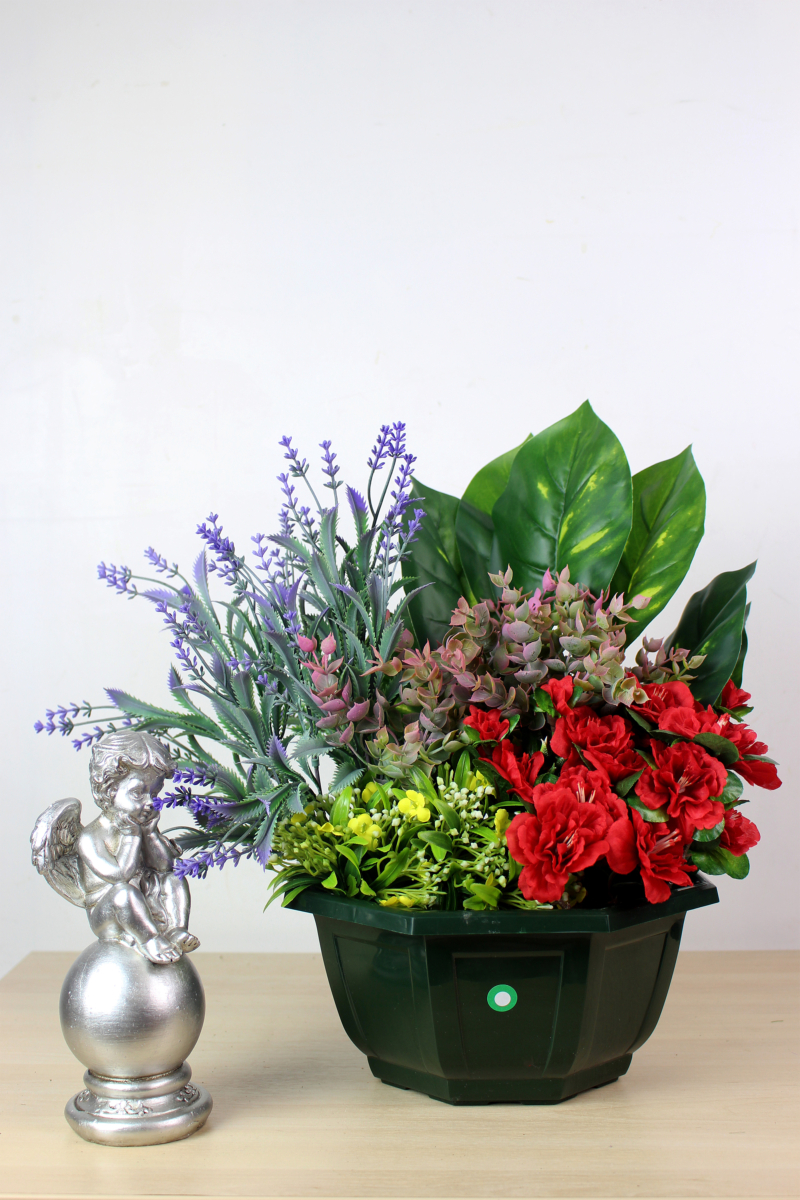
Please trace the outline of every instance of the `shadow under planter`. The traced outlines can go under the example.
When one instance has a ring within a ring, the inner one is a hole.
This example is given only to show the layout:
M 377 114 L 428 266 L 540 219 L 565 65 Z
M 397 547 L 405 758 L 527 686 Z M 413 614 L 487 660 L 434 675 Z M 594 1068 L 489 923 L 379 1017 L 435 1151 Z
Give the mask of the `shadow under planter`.
M 350 1039 L 367 1056 L 373 1074 L 384 1082 L 458 1105 L 500 1102 L 553 1103 L 617 1079 L 628 1070 L 633 1052 L 649 1038 L 660 1017 L 674 970 L 686 911 L 718 902 L 716 887 L 704 880 L 677 891 L 664 904 L 564 911 L 442 912 L 389 910 L 359 899 L 347 900 L 316 889 L 301 893 L 290 906 L 315 915 L 324 963 L 342 1024 Z

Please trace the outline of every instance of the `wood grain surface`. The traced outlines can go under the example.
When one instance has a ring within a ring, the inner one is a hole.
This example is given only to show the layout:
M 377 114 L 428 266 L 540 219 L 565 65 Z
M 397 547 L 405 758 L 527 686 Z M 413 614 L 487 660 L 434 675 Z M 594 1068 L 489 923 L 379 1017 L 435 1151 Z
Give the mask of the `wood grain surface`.
M 74 954 L 33 953 L 0 982 L 0 1197 L 111 1197 L 364 1198 L 599 1198 L 787 1198 L 799 1196 L 798 1131 L 798 1009 L 800 953 L 766 952 L 682 953 L 662 1019 L 650 1041 L 634 1057 L 629 1073 L 618 1082 L 553 1106 L 499 1105 L 457 1108 L 379 1083 L 341 1029 L 318 954 L 196 954 L 195 959 L 205 983 L 208 1007 L 205 1029 L 191 1060 L 195 1077 L 209 1088 L 216 1104 L 204 1131 L 185 1141 L 157 1147 L 115 1149 L 86 1144 L 70 1131 L 62 1115 L 65 1100 L 81 1087 L 82 1069 L 63 1043 L 57 1015 L 59 988 Z

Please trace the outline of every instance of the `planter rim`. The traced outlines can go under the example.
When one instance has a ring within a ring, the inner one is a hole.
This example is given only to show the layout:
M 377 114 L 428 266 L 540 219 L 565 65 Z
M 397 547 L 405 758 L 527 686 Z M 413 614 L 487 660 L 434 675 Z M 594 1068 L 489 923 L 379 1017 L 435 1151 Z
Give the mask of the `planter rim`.
M 335 896 L 319 888 L 310 888 L 295 897 L 287 907 L 319 916 L 351 922 L 379 929 L 412 936 L 449 936 L 465 934 L 501 934 L 505 935 L 551 933 L 579 934 L 612 932 L 716 903 L 719 899 L 716 887 L 701 876 L 693 886 L 676 889 L 665 903 L 628 908 L 619 906 L 591 909 L 525 911 L 521 910 L 487 911 L 398 910 L 385 908 L 367 900 Z

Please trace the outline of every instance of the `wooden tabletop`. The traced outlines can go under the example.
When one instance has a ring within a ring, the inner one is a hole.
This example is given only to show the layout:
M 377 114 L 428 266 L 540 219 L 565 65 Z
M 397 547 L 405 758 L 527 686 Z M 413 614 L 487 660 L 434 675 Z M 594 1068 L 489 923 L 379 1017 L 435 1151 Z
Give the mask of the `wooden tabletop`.
M 82 1069 L 63 1043 L 57 1015 L 58 993 L 73 954 L 31 954 L 0 983 L 0 1197 L 145 1197 L 528 1198 L 788 1198 L 800 1195 L 798 1152 L 798 982 L 800 954 L 788 952 L 682 952 L 660 1026 L 619 1082 L 553 1106 L 456 1107 L 379 1083 L 341 1029 L 318 954 L 197 954 L 194 959 L 204 979 L 208 1009 L 204 1032 L 191 1060 L 195 1077 L 209 1088 L 216 1104 L 205 1129 L 186 1141 L 147 1148 L 108 1148 L 85 1143 L 72 1133 L 62 1115 L 65 1101 L 81 1087 Z

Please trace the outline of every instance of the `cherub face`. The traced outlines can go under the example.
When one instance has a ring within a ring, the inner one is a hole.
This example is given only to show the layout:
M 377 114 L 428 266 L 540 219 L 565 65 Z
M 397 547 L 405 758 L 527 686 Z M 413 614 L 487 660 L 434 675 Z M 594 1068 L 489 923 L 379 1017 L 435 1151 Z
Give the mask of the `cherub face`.
M 151 768 L 145 768 L 132 771 L 119 783 L 114 799 L 114 809 L 136 823 L 143 824 L 152 818 L 154 811 L 152 799 L 160 790 L 164 779 L 163 775 Z

